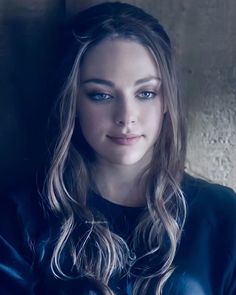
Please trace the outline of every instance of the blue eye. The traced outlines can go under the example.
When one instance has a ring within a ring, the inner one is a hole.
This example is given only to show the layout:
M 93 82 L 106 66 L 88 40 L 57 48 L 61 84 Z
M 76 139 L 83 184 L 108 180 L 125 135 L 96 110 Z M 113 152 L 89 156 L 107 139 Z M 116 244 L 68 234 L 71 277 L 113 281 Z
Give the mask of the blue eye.
M 152 91 L 143 91 L 139 93 L 138 92 L 138 97 L 145 100 L 145 99 L 149 100 L 147 99 L 151 99 L 155 97 L 156 95 L 156 93 Z
M 105 93 L 95 92 L 91 92 L 93 93 L 88 93 L 89 98 L 94 101 L 101 102 L 111 100 L 113 97 L 110 95 Z

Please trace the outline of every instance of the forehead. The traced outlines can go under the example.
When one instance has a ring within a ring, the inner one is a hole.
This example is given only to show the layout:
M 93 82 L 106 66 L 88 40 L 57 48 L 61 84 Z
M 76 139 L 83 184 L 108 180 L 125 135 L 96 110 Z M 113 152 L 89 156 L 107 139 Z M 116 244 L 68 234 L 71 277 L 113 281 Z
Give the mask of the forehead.
M 151 75 L 160 77 L 160 72 L 158 64 L 151 50 L 141 44 L 137 41 L 126 39 L 116 38 L 114 39 L 107 39 L 103 40 L 94 46 L 88 49 L 84 56 L 81 64 L 81 68 L 80 75 L 85 78 L 92 76 L 101 77 L 105 79 L 115 78 L 121 75 L 124 77 L 143 78 L 143 76 L 147 76 Z

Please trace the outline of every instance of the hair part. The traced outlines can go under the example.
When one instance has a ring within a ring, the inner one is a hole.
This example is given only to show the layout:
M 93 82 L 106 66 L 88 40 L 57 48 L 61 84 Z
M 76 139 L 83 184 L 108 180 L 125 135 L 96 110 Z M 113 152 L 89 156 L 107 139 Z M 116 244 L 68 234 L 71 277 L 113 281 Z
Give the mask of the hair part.
M 63 87 L 59 99 L 60 129 L 46 183 L 46 193 L 51 209 L 62 218 L 61 232 L 55 245 L 51 261 L 51 268 L 54 275 L 63 279 L 71 279 L 81 277 L 94 278 L 104 294 L 113 294 L 108 285 L 109 280 L 114 272 L 121 272 L 125 269 L 135 277 L 133 295 L 147 294 L 151 286 L 155 285 L 157 295 L 161 294 L 166 282 L 174 271 L 173 263 L 181 236 L 186 214 L 186 203 L 181 187 L 181 182 L 183 175 L 186 150 L 186 137 L 185 120 L 178 91 L 178 87 L 171 45 L 167 34 L 157 20 L 139 8 L 131 5 L 117 2 L 100 4 L 79 13 L 67 28 L 66 44 L 67 48 L 65 66 L 62 70 Z M 106 38 L 123 38 L 136 41 L 147 47 L 151 51 L 159 65 L 162 81 L 162 88 L 166 109 L 160 134 L 154 148 L 153 158 L 149 166 L 143 173 L 143 178 L 146 194 L 147 210 L 142 217 L 134 232 L 131 248 L 138 254 L 135 260 L 132 256 L 132 251 L 122 238 L 110 231 L 105 219 L 97 219 L 87 205 L 87 197 L 92 187 L 92 168 L 93 162 L 92 151 L 84 139 L 77 125 L 77 107 L 80 66 L 86 52 L 92 47 Z M 64 263 L 65 257 L 71 264 L 70 272 L 64 269 Z M 156 266 L 149 266 L 147 261 L 157 261 Z M 140 272 L 140 264 L 143 270 Z

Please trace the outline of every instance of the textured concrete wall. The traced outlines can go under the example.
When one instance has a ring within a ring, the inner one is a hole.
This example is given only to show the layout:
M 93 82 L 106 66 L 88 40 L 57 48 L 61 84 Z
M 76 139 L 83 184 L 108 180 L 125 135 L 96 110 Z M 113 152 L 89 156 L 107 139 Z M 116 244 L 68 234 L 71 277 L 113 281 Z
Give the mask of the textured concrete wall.
M 138 1 L 127 1 L 143 8 L 158 18 L 167 30 L 172 38 L 176 51 L 182 90 L 182 97 L 189 107 L 189 141 L 186 168 L 193 173 L 230 186 L 236 188 L 236 29 L 236 0 L 148 0 Z M 40 161 L 44 149 L 43 136 L 50 106 L 53 99 L 48 92 L 47 83 L 50 78 L 51 69 L 56 61 L 54 54 L 58 35 L 58 26 L 65 16 L 69 16 L 87 5 L 103 1 L 51 0 L 0 0 L 0 81 L 1 89 L 0 108 L 1 112 L 0 121 L 0 171 L 1 175 L 0 179 L 11 185 L 29 176 Z
M 153 1 L 152 9 L 150 11 L 156 12 L 156 14 L 167 27 L 174 41 L 177 51 L 183 99 L 186 101 L 189 109 L 189 135 L 187 164 L 187 169 L 194 174 L 202 176 L 214 181 L 236 188 L 236 29 L 236 2 L 233 0 L 202 0 L 198 1 L 180 0 L 165 0 L 161 1 Z
M 209 179 L 232 187 L 236 190 L 236 29 L 236 2 L 233 0 L 228 0 L 222 1 L 218 0 L 182 1 L 171 0 L 166 1 L 155 1 L 151 11 L 156 11 L 156 15 L 160 17 L 161 21 L 167 26 L 176 46 L 180 71 L 180 76 L 182 87 L 182 94 L 189 108 L 189 140 L 188 144 L 187 169 L 194 174 L 204 176 Z

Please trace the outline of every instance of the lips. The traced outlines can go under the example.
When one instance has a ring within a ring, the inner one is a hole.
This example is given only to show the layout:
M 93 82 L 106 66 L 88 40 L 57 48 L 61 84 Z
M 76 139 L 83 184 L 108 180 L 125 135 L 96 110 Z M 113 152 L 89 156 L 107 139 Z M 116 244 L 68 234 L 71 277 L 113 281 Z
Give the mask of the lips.
M 140 140 L 141 136 L 142 135 L 130 134 L 129 135 L 113 136 L 107 136 L 111 141 L 117 144 L 122 145 L 132 145 L 136 143 Z

